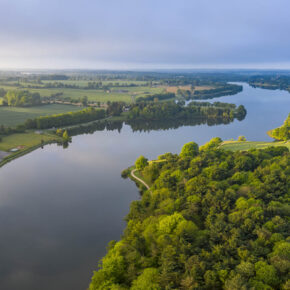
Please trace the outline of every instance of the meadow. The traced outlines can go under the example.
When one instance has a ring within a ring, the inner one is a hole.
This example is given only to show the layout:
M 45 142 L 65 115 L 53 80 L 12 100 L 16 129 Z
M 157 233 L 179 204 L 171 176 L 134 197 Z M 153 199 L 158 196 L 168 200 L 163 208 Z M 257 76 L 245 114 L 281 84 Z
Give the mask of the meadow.
M 19 149 L 24 150 L 28 148 L 33 148 L 34 146 L 38 146 L 43 142 L 45 143 L 54 141 L 58 138 L 54 135 L 44 134 L 37 134 L 33 132 L 29 132 L 27 133 L 20 133 L 2 137 L 2 139 L 0 143 L 0 151 L 5 151 L 7 152 L 14 148 L 20 147 L 19 148 Z
M 75 106 L 71 105 L 53 104 L 38 106 L 30 107 L 5 107 L 7 106 L 1 107 L 0 105 L 0 125 L 9 126 L 16 126 L 23 123 L 28 119 L 46 115 L 58 114 L 67 112 L 78 111 L 82 109 L 82 107 Z
M 135 100 L 135 98 L 141 97 L 150 94 L 154 94 L 161 93 L 165 89 L 161 87 L 138 86 L 136 87 L 112 87 L 111 90 L 104 91 L 103 89 L 86 89 L 78 88 L 80 89 L 70 88 L 42 88 L 41 86 L 38 88 L 29 88 L 27 83 L 20 83 L 24 87 L 20 89 L 27 89 L 32 92 L 37 92 L 43 97 L 48 97 L 54 94 L 62 93 L 62 97 L 68 97 L 74 99 L 78 99 L 84 96 L 87 96 L 89 101 L 105 103 L 109 101 L 121 101 L 129 103 Z M 84 86 L 87 84 L 87 81 L 80 81 L 76 82 L 72 81 L 60 81 L 63 83 L 70 84 L 74 84 Z M 7 90 L 19 89 L 11 84 L 12 85 L 1 85 L 0 83 L 0 88 Z M 127 82 L 125 83 L 129 84 L 132 82 Z M 35 85 L 34 83 L 29 85 Z M 105 84 L 105 82 L 102 83 Z
M 270 146 L 284 146 L 288 148 L 290 151 L 290 141 L 269 142 L 258 141 L 224 141 L 220 146 L 222 149 L 236 151 L 240 150 L 242 151 L 246 151 L 252 149 L 262 149 L 266 148 Z

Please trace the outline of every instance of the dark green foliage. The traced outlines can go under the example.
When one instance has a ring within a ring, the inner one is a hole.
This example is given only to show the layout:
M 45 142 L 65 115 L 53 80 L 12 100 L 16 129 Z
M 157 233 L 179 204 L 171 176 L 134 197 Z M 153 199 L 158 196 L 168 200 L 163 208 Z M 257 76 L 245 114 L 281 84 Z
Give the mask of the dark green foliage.
M 73 112 L 55 115 L 43 116 L 33 119 L 28 119 L 25 123 L 25 127 L 29 129 L 42 129 L 46 128 L 59 127 L 71 125 L 88 122 L 104 118 L 106 114 L 104 110 L 95 109 L 90 107 L 91 108 L 84 109 L 80 111 Z
M 199 151 L 184 157 L 168 153 L 159 157 L 162 162 L 149 163 L 143 170 L 142 175 L 150 176 L 153 184 L 150 191 L 144 191 L 141 200 L 132 202 L 130 212 L 126 219 L 128 223 L 121 241 L 112 243 L 107 254 L 100 264 L 100 269 L 94 274 L 89 290 L 102 289 L 225 289 L 231 290 L 250 289 L 287 289 L 290 265 L 289 223 L 289 204 L 290 160 L 289 151 L 285 148 L 274 147 L 263 150 L 252 150 L 248 152 L 240 152 L 224 151 L 218 148 L 221 142 L 220 138 L 215 138 L 207 144 L 201 147 Z
M 242 91 L 243 89 L 243 87 L 239 85 L 233 84 L 226 84 L 219 86 L 216 88 L 211 89 L 207 90 L 196 90 L 191 98 L 196 99 L 209 99 L 219 97 L 221 96 L 232 95 L 236 94 Z
M 148 103 L 142 102 L 144 103 L 137 103 L 131 106 L 131 108 L 128 114 L 128 120 L 172 120 L 176 120 L 180 119 L 187 120 L 193 119 L 226 120 L 232 120 L 236 117 L 240 119 L 240 120 L 245 117 L 246 111 L 245 109 L 243 111 L 240 107 L 245 108 L 242 106 L 236 108 L 235 104 L 231 104 L 216 102 L 212 104 L 208 102 L 192 102 L 185 106 L 179 103 L 172 102 Z

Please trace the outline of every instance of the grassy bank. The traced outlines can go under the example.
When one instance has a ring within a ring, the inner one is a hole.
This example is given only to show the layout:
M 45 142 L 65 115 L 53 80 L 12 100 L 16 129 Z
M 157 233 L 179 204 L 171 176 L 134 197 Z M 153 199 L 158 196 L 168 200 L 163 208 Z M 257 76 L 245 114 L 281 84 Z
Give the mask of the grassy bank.
M 44 145 L 57 142 L 61 142 L 62 140 L 61 138 L 55 135 L 45 134 L 38 134 L 31 132 L 27 133 L 21 133 L 3 137 L 0 143 L 0 150 L 2 151 L 9 152 L 11 149 L 18 148 L 18 151 L 11 153 L 0 161 L 0 167 L 13 160 L 28 153 L 33 151 L 38 148 Z
M 284 146 L 288 148 L 290 151 L 290 141 L 269 142 L 257 141 L 225 141 L 219 146 L 222 148 L 226 150 L 230 150 L 235 151 L 239 150 L 244 151 L 252 149 L 262 149 L 266 148 L 270 146 Z

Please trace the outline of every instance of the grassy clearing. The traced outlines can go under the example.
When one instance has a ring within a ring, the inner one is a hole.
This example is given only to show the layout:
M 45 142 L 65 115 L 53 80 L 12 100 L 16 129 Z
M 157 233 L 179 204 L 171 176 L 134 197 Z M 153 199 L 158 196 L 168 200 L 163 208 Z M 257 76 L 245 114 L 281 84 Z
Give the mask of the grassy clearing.
M 33 132 L 28 132 L 30 133 L 24 133 L 14 134 L 7 136 L 2 137 L 2 139 L 0 143 L 0 150 L 3 151 L 9 152 L 12 148 L 17 148 L 21 149 L 18 151 L 24 150 L 28 148 L 37 146 L 41 145 L 42 141 L 45 143 L 56 141 L 58 137 L 54 135 L 44 134 L 37 134 Z
M 71 105 L 55 104 L 46 105 L 31 107 L 22 108 L 24 107 L 0 107 L 0 125 L 11 126 L 15 126 L 24 123 L 27 119 L 31 118 L 35 118 L 40 116 L 56 114 L 70 112 L 74 111 L 78 111 L 82 109 L 81 107 Z
M 225 141 L 219 146 L 222 148 L 226 150 L 230 150 L 235 151 L 239 150 L 244 151 L 252 149 L 262 149 L 266 148 L 270 146 L 284 146 L 288 148 L 290 151 L 290 141 L 271 142 L 253 141 Z

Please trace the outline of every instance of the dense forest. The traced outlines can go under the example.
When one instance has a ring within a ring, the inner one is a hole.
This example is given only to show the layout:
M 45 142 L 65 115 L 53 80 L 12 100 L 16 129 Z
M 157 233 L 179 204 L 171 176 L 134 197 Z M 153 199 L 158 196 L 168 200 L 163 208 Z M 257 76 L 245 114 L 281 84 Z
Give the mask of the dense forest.
M 152 186 L 150 190 L 144 190 L 140 201 L 132 201 L 130 211 L 126 218 L 127 226 L 120 242 L 113 241 L 109 243 L 107 255 L 100 261 L 99 270 L 93 274 L 90 290 L 103 289 L 159 290 L 164 289 L 224 289 L 228 290 L 253 289 L 289 289 L 290 250 L 289 237 L 289 203 L 290 161 L 288 149 L 283 147 L 272 147 L 262 150 L 241 151 L 233 152 L 219 149 L 220 139 L 216 137 L 200 148 L 193 142 L 184 145 L 179 155 L 169 153 L 159 156 L 157 161 L 149 162 L 144 158 L 139 158 L 136 164 L 142 177 Z M 128 175 L 130 170 L 126 170 L 122 175 Z
M 270 131 L 269 134 L 271 137 L 276 139 L 277 140 L 282 140 L 286 141 L 290 139 L 290 112 L 287 118 L 282 126 L 277 128 Z
M 40 105 L 41 101 L 40 94 L 27 91 L 28 90 L 9 90 L 3 97 L 3 101 L 2 105 L 6 105 L 10 106 L 19 107 L 33 106 Z
M 235 118 L 241 120 L 245 117 L 246 113 L 246 109 L 241 105 L 237 107 L 233 104 L 222 103 L 220 102 L 216 102 L 212 104 L 208 102 L 191 102 L 186 106 L 181 102 L 177 103 L 173 102 L 168 102 L 146 103 L 145 102 L 133 104 L 127 116 L 128 120 L 147 120 L 151 121 L 156 120 L 198 119 L 206 118 L 207 119 L 217 119 L 232 120 Z

